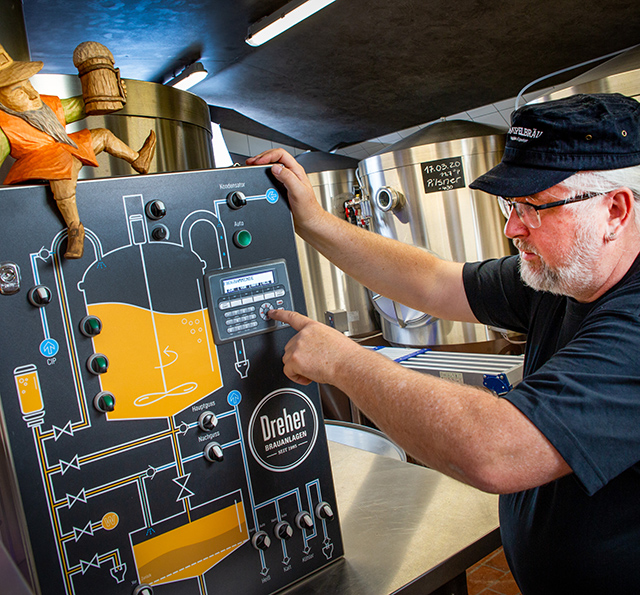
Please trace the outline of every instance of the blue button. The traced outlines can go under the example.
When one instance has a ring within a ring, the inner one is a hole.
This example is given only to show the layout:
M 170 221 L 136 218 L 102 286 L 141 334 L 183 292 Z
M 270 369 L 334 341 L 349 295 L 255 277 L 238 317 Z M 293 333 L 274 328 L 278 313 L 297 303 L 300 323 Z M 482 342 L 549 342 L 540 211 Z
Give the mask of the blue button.
M 39 349 L 41 354 L 45 357 L 50 357 L 54 356 L 58 353 L 59 349 L 59 345 L 57 341 L 49 338 L 41 342 Z

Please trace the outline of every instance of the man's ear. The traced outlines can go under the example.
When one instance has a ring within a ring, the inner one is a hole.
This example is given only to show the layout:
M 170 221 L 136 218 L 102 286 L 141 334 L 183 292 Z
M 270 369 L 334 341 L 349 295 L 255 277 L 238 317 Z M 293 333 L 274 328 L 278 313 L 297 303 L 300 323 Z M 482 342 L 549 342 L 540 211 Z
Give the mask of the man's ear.
M 628 224 L 634 220 L 633 213 L 634 213 L 635 201 L 633 194 L 630 189 L 623 187 L 609 193 L 608 202 L 609 212 L 607 232 L 609 237 L 615 237 L 619 235 Z

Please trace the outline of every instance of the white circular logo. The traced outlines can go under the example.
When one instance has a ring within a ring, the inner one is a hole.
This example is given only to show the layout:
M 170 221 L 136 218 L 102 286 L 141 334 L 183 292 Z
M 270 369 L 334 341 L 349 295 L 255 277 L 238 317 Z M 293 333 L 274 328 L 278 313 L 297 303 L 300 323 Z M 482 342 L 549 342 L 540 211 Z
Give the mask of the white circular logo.
M 275 390 L 263 398 L 254 411 L 249 422 L 249 447 L 254 457 L 261 466 L 272 471 L 281 472 L 293 469 L 304 461 L 313 449 L 318 435 L 318 414 L 310 398 L 299 390 L 289 388 Z

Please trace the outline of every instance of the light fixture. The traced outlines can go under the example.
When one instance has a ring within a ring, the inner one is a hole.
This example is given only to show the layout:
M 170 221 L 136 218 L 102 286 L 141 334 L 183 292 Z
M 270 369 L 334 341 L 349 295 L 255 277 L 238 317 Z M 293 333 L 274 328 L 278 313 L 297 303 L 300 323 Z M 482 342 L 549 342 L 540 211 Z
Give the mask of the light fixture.
M 208 73 L 201 62 L 194 62 L 186 67 L 178 74 L 164 83 L 166 85 L 183 90 L 187 90 L 203 80 L 207 77 Z
M 249 27 L 248 34 L 245 40 L 250 46 L 257 46 L 261 45 L 302 21 L 335 1 L 336 0 L 294 0 L 268 17 L 265 17 Z

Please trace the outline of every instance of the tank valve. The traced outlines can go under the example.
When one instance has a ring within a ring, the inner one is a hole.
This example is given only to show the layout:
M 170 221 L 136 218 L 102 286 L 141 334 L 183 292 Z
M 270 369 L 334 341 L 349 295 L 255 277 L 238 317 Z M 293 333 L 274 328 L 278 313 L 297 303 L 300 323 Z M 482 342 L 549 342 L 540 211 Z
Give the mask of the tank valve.
M 399 209 L 403 207 L 406 201 L 403 195 L 391 187 L 381 187 L 376 192 L 374 199 L 376 206 L 381 210 L 386 212 L 386 211 Z

